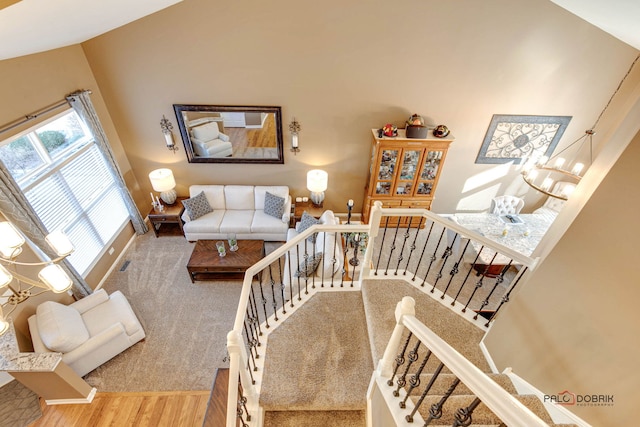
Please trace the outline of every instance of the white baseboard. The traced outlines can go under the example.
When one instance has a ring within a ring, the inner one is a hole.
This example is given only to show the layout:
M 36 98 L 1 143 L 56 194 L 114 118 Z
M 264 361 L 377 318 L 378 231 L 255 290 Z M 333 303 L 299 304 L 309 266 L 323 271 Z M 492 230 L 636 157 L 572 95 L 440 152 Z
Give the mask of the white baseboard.
M 520 394 L 535 395 L 543 404 L 555 424 L 574 424 L 581 427 L 592 427 L 590 424 L 580 418 L 564 407 L 564 406 L 549 402 L 544 402 L 545 393 L 544 393 L 514 373 L 511 368 L 508 368 L 503 371 L 504 374 L 508 375 L 517 391 Z
M 481 341 L 479 345 L 483 355 L 485 358 L 490 368 L 492 373 L 499 373 L 498 367 L 497 366 L 493 360 L 490 354 L 483 341 Z
M 45 400 L 46 405 L 74 404 L 87 404 L 91 403 L 96 394 L 97 390 L 96 388 L 92 388 L 91 392 L 89 394 L 86 398 L 68 399 L 53 399 Z
M 116 259 L 112 264 L 99 283 L 94 290 L 95 291 L 99 290 L 113 271 L 119 264 L 122 259 L 125 255 L 127 251 L 130 246 L 134 241 L 137 236 L 138 235 L 134 233 Z

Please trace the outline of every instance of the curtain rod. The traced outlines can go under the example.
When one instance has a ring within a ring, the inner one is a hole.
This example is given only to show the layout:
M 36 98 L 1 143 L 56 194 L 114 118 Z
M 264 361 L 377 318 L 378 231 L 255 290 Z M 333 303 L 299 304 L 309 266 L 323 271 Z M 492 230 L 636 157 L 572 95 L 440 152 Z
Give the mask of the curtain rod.
M 29 114 L 25 115 L 23 119 L 19 119 L 13 122 L 3 125 L 0 129 L 0 134 L 4 133 L 37 118 L 42 115 L 54 110 L 68 103 L 69 102 L 65 99 L 42 109 Z

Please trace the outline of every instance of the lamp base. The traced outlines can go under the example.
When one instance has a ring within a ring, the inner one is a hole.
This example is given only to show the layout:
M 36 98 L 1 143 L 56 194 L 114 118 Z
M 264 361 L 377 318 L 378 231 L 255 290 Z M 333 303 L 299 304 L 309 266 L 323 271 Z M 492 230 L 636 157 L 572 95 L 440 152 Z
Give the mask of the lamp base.
M 311 192 L 310 195 L 310 199 L 314 207 L 323 207 L 323 203 L 325 196 L 324 192 Z
M 177 194 L 174 188 L 171 190 L 163 192 L 160 193 L 160 199 L 168 205 L 174 205 L 177 199 Z

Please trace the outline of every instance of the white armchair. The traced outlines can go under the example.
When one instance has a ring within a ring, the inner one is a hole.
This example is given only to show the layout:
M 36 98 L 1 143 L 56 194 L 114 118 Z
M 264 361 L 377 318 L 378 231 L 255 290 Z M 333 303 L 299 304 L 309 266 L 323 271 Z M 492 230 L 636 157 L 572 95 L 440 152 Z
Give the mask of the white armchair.
M 34 351 L 39 353 L 54 352 L 62 353 L 62 361 L 71 367 L 79 376 L 83 376 L 146 337 L 145 332 L 125 296 L 119 290 L 109 295 L 102 289 L 68 306 L 51 301 L 44 302 L 37 307 L 36 314 L 31 316 L 28 320 Z
M 519 214 L 523 207 L 525 203 L 523 199 L 515 196 L 507 195 L 499 196 L 492 199 L 491 210 L 492 213 L 500 215 L 515 214 Z
M 190 132 L 195 154 L 201 157 L 227 157 L 232 155 L 232 145 L 230 141 L 229 136 L 219 131 L 218 123 L 214 122 L 208 122 L 208 123 L 191 128 Z

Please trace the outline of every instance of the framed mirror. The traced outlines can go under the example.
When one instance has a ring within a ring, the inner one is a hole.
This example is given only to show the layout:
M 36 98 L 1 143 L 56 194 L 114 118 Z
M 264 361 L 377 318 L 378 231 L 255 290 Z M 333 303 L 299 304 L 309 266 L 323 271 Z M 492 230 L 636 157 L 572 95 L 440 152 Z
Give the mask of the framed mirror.
M 189 163 L 237 163 L 284 164 L 281 106 L 229 106 L 173 104 L 174 110 Z

